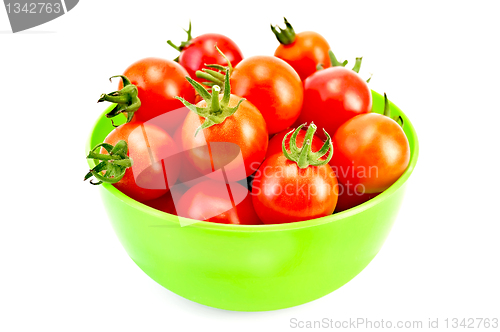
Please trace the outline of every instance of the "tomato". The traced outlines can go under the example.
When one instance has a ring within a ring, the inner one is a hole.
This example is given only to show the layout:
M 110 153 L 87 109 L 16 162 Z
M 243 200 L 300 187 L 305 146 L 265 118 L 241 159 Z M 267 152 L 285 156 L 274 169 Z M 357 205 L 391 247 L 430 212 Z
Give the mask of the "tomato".
M 270 26 L 280 43 L 274 54 L 277 57 L 285 61 L 294 68 L 302 80 L 305 80 L 307 77 L 316 72 L 318 64 L 325 68 L 330 67 L 329 51 L 330 47 L 325 38 L 316 32 L 308 31 L 295 33 L 292 27 L 285 18 L 286 29 L 281 29 L 277 27 Z
M 321 149 L 319 154 L 311 153 L 310 142 L 313 137 L 316 126 L 311 124 L 308 129 L 305 139 L 308 143 L 301 148 L 297 148 L 293 134 L 290 140 L 290 152 L 280 154 L 276 153 L 265 160 L 255 175 L 252 184 L 252 198 L 255 210 L 262 222 L 268 224 L 295 222 L 322 217 L 332 214 L 336 206 L 338 193 L 338 183 L 334 172 L 328 163 L 333 152 L 329 136 L 325 146 L 327 150 Z M 329 151 L 329 155 L 325 160 L 319 158 Z M 299 128 L 293 133 L 298 134 Z
M 175 97 L 180 96 L 189 101 L 194 102 L 195 94 L 193 88 L 185 79 L 188 74 L 186 70 L 176 62 L 169 60 L 157 58 L 145 58 L 134 63 L 125 70 L 124 75 L 138 88 L 138 96 L 141 102 L 139 110 L 135 112 L 133 121 L 145 122 L 160 115 L 182 107 L 182 104 Z M 176 119 L 172 118 L 169 124 L 173 127 L 178 125 L 182 119 L 178 118 Z M 119 90 L 123 85 L 120 81 Z
M 207 180 L 197 184 L 189 189 L 180 199 L 177 208 L 179 216 L 192 219 L 227 224 L 256 225 L 261 223 L 253 207 L 251 197 L 247 188 L 236 182 L 227 184 L 223 182 Z
M 277 133 L 287 128 L 292 125 L 299 115 L 302 106 L 303 98 L 303 90 L 302 83 L 299 76 L 291 66 L 284 61 L 272 56 L 255 56 L 245 59 L 235 67 L 231 75 L 232 92 L 236 95 L 247 99 L 256 106 L 263 116 L 266 122 L 269 134 Z
M 269 141 L 266 157 L 267 158 L 276 153 L 282 153 L 282 145 L 285 135 L 292 131 L 295 131 L 296 128 L 289 128 L 273 136 Z M 317 151 L 320 150 L 324 143 L 320 138 L 315 135 L 312 142 L 311 146 L 313 151 Z M 302 147 L 304 138 L 307 130 L 301 129 L 297 136 L 297 147 L 300 148 Z M 285 143 L 285 148 L 289 151 L 289 142 L 288 139 Z
M 308 77 L 304 82 L 304 100 L 302 110 L 295 124 L 314 121 L 318 127 L 323 128 L 328 132 L 333 135 L 342 124 L 351 118 L 359 114 L 370 113 L 372 106 L 372 99 L 371 92 L 367 84 L 355 71 L 345 68 L 340 65 L 320 70 Z M 318 135 L 324 139 L 324 135 L 320 134 Z
M 205 67 L 205 64 L 218 64 L 226 67 L 228 64 L 225 58 L 216 50 L 215 45 L 223 52 L 232 65 L 236 65 L 244 58 L 241 51 L 234 41 L 224 35 L 213 33 L 209 33 L 198 36 L 194 38 L 191 37 L 191 22 L 187 34 L 188 32 L 188 40 L 179 46 L 174 45 L 171 41 L 168 41 L 169 44 L 180 52 L 178 59 L 179 64 L 183 66 L 187 71 L 190 77 L 201 83 L 205 80 L 196 77 L 196 71 L 200 70 Z
M 118 182 L 113 185 L 126 195 L 138 201 L 142 202 L 157 198 L 165 194 L 169 189 L 169 183 L 172 184 L 176 182 L 179 172 L 179 165 L 175 160 L 171 159 L 178 151 L 177 147 L 170 136 L 162 129 L 147 123 L 131 122 L 115 128 L 105 139 L 104 142 L 114 145 L 121 140 L 127 141 L 128 147 L 128 155 L 133 160 L 133 164 L 131 168 L 127 168 L 124 177 Z M 169 162 L 164 162 L 164 158 L 169 158 Z M 103 148 L 100 153 L 107 153 Z
M 378 193 L 384 191 L 390 186 L 401 176 L 408 166 L 410 157 L 410 150 L 408 140 L 403 130 L 399 124 L 388 116 L 376 113 L 360 114 L 349 120 L 338 129 L 333 139 L 335 152 L 331 163 L 341 183 L 345 185 L 352 185 L 357 192 L 368 193 Z M 386 98 L 386 111 L 388 108 L 388 103 Z
M 264 159 L 268 144 L 268 134 L 265 120 L 257 108 L 250 102 L 230 93 L 231 89 L 227 72 L 223 97 L 219 95 L 220 86 L 214 86 L 211 96 L 202 85 L 189 78 L 187 78 L 204 99 L 194 106 L 183 99 L 184 104 L 193 111 L 188 114 L 183 124 L 182 131 L 182 140 L 183 150 L 188 151 L 188 160 L 203 174 L 207 174 L 212 177 L 224 180 L 220 174 L 210 174 L 217 170 L 222 170 L 229 181 L 236 181 L 241 180 L 251 175 Z

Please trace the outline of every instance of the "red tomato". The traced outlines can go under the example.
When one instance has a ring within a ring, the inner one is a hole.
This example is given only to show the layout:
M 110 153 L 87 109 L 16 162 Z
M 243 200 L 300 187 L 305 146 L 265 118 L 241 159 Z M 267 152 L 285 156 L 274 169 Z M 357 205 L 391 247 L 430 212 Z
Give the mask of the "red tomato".
M 292 149 L 286 155 L 277 153 L 265 160 L 255 175 L 252 184 L 253 203 L 257 214 L 263 223 L 270 224 L 294 222 L 317 218 L 332 214 L 336 206 L 338 193 L 338 183 L 334 172 L 327 162 L 331 156 L 332 150 L 331 142 L 329 149 L 330 153 L 328 157 L 322 160 L 313 155 L 309 145 L 305 145 L 295 153 Z M 313 137 L 315 126 L 311 124 L 304 139 L 309 142 Z M 290 146 L 294 144 L 291 139 Z M 317 162 L 317 166 L 312 165 Z
M 253 203 L 258 216 L 266 224 L 272 224 L 294 222 L 317 218 L 332 214 L 337 203 L 338 183 L 334 173 L 328 164 L 319 167 L 311 166 L 301 170 L 295 162 L 289 160 L 282 154 L 274 154 L 261 165 L 252 183 L 252 189 Z
M 285 18 L 286 29 L 278 31 L 274 26 L 272 29 L 280 43 L 274 54 L 275 56 L 284 60 L 294 68 L 302 80 L 305 80 L 307 77 L 316 72 L 318 64 L 321 64 L 323 68 L 328 68 L 331 64 L 328 52 L 331 48 L 325 38 L 316 32 L 308 31 L 299 33 L 295 33 L 291 26 Z
M 181 198 L 177 207 L 177 210 L 180 216 L 193 219 L 218 223 L 231 224 L 256 225 L 261 223 L 253 207 L 251 198 L 248 189 L 236 182 L 228 184 L 216 181 L 207 180 L 197 184 L 189 189 Z
M 118 182 L 113 185 L 119 190 L 128 196 L 138 201 L 142 202 L 157 198 L 165 194 L 169 189 L 169 183 L 175 183 L 179 173 L 179 163 L 175 162 L 172 158 L 178 151 L 177 147 L 170 136 L 163 130 L 155 126 L 146 123 L 132 122 L 120 126 L 116 128 L 105 138 L 104 142 L 114 145 L 121 140 L 127 141 L 128 147 L 128 155 L 132 159 L 133 163 L 132 167 L 127 169 L 123 178 Z M 169 158 L 169 162 L 163 162 L 164 158 Z M 100 153 L 107 153 L 103 148 Z
M 242 61 L 235 67 L 231 75 L 231 79 L 232 93 L 236 95 L 247 99 L 256 106 L 263 116 L 266 122 L 268 133 L 273 134 L 281 131 L 292 125 L 299 115 L 303 101 L 303 90 L 302 83 L 299 76 L 291 66 L 284 61 L 273 56 L 253 56 Z
M 304 83 L 304 102 L 297 124 L 314 121 L 319 128 L 324 128 L 329 134 L 333 135 L 342 124 L 356 115 L 371 112 L 372 100 L 371 92 L 366 82 L 354 71 L 340 66 L 336 66 L 318 71 L 307 78 Z M 324 135 L 318 132 L 318 136 L 324 139 Z
M 357 192 L 374 193 L 379 193 L 385 190 L 399 178 L 407 168 L 410 157 L 410 150 L 408 140 L 401 126 L 389 117 L 375 113 L 359 115 L 345 122 L 337 131 L 333 139 L 335 152 L 331 163 L 341 183 L 345 185 L 352 185 Z
M 236 112 L 221 123 L 204 129 L 195 136 L 198 127 L 206 120 L 193 112 L 189 113 L 184 122 L 182 129 L 182 136 L 183 150 L 188 151 L 188 159 L 201 173 L 207 175 L 223 166 L 229 181 L 238 181 L 251 175 L 264 159 L 268 144 L 268 135 L 265 121 L 258 109 L 248 101 L 243 101 Z M 231 94 L 229 103 L 229 107 L 235 107 L 242 98 Z M 199 107 L 206 107 L 207 103 L 203 100 L 195 106 Z M 242 158 L 236 158 L 240 149 Z
M 282 153 L 282 145 L 283 139 L 287 133 L 295 130 L 297 128 L 289 128 L 273 136 L 269 141 L 268 150 L 267 148 L 266 158 L 268 158 L 274 154 L 278 153 Z M 320 138 L 315 135 L 312 142 L 311 147 L 312 145 L 312 151 L 316 151 L 320 150 L 324 143 Z M 300 148 L 302 147 L 304 138 L 306 133 L 306 129 L 301 129 L 297 136 L 297 147 Z M 285 143 L 286 150 L 290 150 L 289 145 L 289 140 L 288 139 Z
M 183 106 L 175 97 L 180 96 L 189 101 L 194 102 L 195 95 L 194 88 L 184 79 L 188 74 L 186 70 L 176 62 L 169 60 L 157 58 L 145 58 L 134 63 L 125 70 L 124 75 L 138 88 L 138 96 L 141 102 L 139 110 L 135 112 L 133 121 L 144 122 L 165 113 L 179 108 Z M 171 126 L 176 126 L 183 120 L 182 119 L 170 119 Z M 121 80 L 119 84 L 119 90 L 123 86 Z
M 205 64 L 218 64 L 224 66 L 229 65 L 222 55 L 215 49 L 215 44 L 222 51 L 233 66 L 237 65 L 243 58 L 243 56 L 238 46 L 229 38 L 220 34 L 210 33 L 208 34 L 204 34 L 190 40 L 187 45 L 181 48 L 180 55 L 178 61 L 187 71 L 190 77 L 200 82 L 206 81 L 196 77 L 196 71 L 205 67 Z

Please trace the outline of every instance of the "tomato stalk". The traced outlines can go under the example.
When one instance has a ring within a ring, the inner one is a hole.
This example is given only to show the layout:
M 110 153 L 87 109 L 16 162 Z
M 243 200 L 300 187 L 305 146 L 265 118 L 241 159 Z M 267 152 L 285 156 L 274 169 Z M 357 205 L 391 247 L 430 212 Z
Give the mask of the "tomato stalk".
M 335 56 L 332 50 L 330 50 L 329 53 L 331 64 L 332 67 L 340 66 L 344 67 L 347 65 L 348 61 L 346 60 L 342 62 L 339 62 Z M 362 57 L 357 57 L 355 63 L 354 67 L 352 69 L 354 72 L 359 73 L 362 61 Z M 319 70 L 323 68 L 317 67 L 317 70 Z
M 301 125 L 296 129 L 291 131 L 284 136 L 282 143 L 282 150 L 285 157 L 290 160 L 296 162 L 299 168 L 303 169 L 309 166 L 321 166 L 326 164 L 331 160 L 333 153 L 333 146 L 330 135 L 323 129 L 324 133 L 327 138 L 320 150 L 316 152 L 312 152 L 311 148 L 311 144 L 318 126 L 311 122 L 305 135 L 302 148 L 298 148 L 296 139 L 299 132 L 306 125 L 305 123 Z M 290 152 L 288 152 L 285 145 L 287 138 L 291 134 L 289 145 L 290 147 Z M 321 159 L 329 152 L 328 157 L 322 160 Z
M 106 115 L 107 118 L 112 118 L 122 113 L 127 113 L 127 123 L 131 121 L 133 117 L 135 112 L 139 109 L 141 105 L 141 101 L 138 97 L 138 90 L 136 86 L 132 84 L 130 80 L 126 76 L 122 75 L 118 75 L 110 77 L 110 82 L 112 78 L 118 77 L 122 78 L 123 83 L 123 87 L 121 90 L 112 92 L 108 94 L 102 94 L 97 102 L 109 101 L 108 102 L 116 103 L 115 107 L 109 112 Z M 111 119 L 113 126 L 118 127 L 114 125 Z
M 342 63 L 338 61 L 333 52 L 334 51 L 329 50 L 329 57 L 331 62 L 331 66 L 333 67 L 340 66 L 345 67 L 347 65 L 348 61 L 346 60 L 342 62 Z
M 208 107 L 199 107 L 190 103 L 181 97 L 174 97 L 179 100 L 189 109 L 198 115 L 204 118 L 205 120 L 202 125 L 197 128 L 194 136 L 196 136 L 201 129 L 205 129 L 217 124 L 221 124 L 228 117 L 234 114 L 238 109 L 241 103 L 247 99 L 241 98 L 235 107 L 229 107 L 230 95 L 230 87 L 229 70 L 227 70 L 225 74 L 223 96 L 221 100 L 219 100 L 219 94 L 222 88 L 218 85 L 213 85 L 211 94 L 201 84 L 186 76 L 186 78 L 196 91 L 203 99 L 206 103 Z
M 271 25 L 271 29 L 280 43 L 284 45 L 288 45 L 293 43 L 295 40 L 295 32 L 292 26 L 287 20 L 288 19 L 284 18 L 284 22 L 286 26 L 286 28 L 282 29 L 282 28 L 276 25 L 276 26 Z
M 229 74 L 228 78 L 233 71 L 233 67 L 230 61 L 223 52 L 219 49 L 217 45 L 213 46 L 221 55 L 226 61 L 228 65 L 224 66 L 217 64 L 205 64 L 206 68 L 202 68 L 202 70 L 196 71 L 196 76 L 203 79 L 208 80 L 202 83 L 210 87 L 217 85 L 224 91 L 225 86 L 224 81 L 225 83 L 225 77 Z M 218 71 L 213 70 L 207 68 L 212 68 L 218 70 Z
M 391 115 L 389 103 L 386 93 L 384 93 L 384 115 L 392 119 L 396 122 L 402 127 L 404 126 L 404 122 L 402 117 L 401 116 L 397 116 L 391 117 Z
M 192 29 L 191 22 L 190 20 L 188 30 L 183 29 L 187 34 L 187 39 L 186 41 L 182 41 L 179 46 L 175 45 L 171 40 L 168 40 L 167 43 L 169 45 L 175 49 L 180 52 L 190 44 L 192 39 L 193 39 L 191 33 Z M 177 62 L 178 62 L 179 58 L 180 57 L 178 57 L 173 60 Z
M 115 146 L 107 143 L 101 143 L 97 145 L 91 150 L 86 158 L 89 159 L 93 159 L 100 162 L 85 175 L 84 180 L 85 181 L 93 176 L 99 182 L 93 182 L 90 179 L 90 184 L 97 185 L 104 183 L 111 183 L 111 184 L 119 182 L 125 174 L 127 168 L 131 167 L 133 164 L 133 160 L 127 156 L 128 146 L 124 140 L 119 140 Z M 109 153 L 107 154 L 102 154 L 96 151 L 102 147 Z M 104 175 L 100 173 L 104 171 Z

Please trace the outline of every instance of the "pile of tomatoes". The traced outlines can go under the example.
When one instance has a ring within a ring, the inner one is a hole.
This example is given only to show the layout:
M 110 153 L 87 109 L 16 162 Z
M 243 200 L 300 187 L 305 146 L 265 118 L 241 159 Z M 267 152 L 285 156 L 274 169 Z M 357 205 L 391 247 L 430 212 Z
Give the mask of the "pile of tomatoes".
M 315 32 L 296 33 L 285 18 L 285 28 L 271 27 L 280 44 L 273 55 L 260 55 L 244 58 L 236 43 L 224 35 L 210 33 L 192 38 L 190 24 L 187 40 L 178 46 L 167 42 L 180 52 L 177 59 L 144 58 L 130 65 L 121 76 L 118 91 L 101 95 L 99 100 L 115 103 L 107 117 L 126 116 L 126 123 L 116 127 L 87 157 L 96 160 L 96 166 L 84 177 L 97 179 L 93 184 L 110 183 L 129 197 L 162 211 L 188 218 L 220 223 L 253 225 L 295 222 L 322 217 L 351 208 L 372 198 L 392 185 L 406 170 L 410 157 L 409 144 L 402 128 L 402 119 L 391 119 L 389 104 L 385 96 L 385 114 L 372 113 L 372 95 L 367 83 L 358 73 L 362 60 L 358 57 L 352 69 L 337 60 L 324 37 Z

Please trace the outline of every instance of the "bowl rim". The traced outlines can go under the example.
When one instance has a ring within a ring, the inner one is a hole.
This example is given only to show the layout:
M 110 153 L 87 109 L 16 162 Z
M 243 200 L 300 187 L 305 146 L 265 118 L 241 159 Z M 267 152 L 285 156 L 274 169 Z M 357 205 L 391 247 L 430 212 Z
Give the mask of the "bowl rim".
M 242 232 L 256 232 L 293 230 L 312 227 L 335 222 L 359 214 L 368 209 L 384 201 L 404 185 L 412 173 L 416 165 L 419 152 L 419 146 L 417 134 L 413 125 L 406 115 L 393 103 L 389 101 L 392 110 L 396 110 L 403 118 L 405 129 L 407 129 L 413 138 L 412 142 L 409 142 L 411 155 L 408 167 L 398 180 L 387 189 L 375 197 L 353 208 L 327 216 L 297 222 L 277 224 L 249 225 L 240 225 L 216 223 L 196 220 L 191 219 L 169 214 L 148 206 L 129 197 L 110 184 L 103 183 L 101 187 L 117 198 L 133 208 L 147 214 L 164 220 L 178 226 L 208 229 L 219 231 Z M 97 125 L 114 104 L 112 104 L 104 111 L 96 121 L 87 140 L 86 149 L 86 154 L 92 148 L 91 144 L 92 138 L 95 134 Z M 372 95 L 377 95 L 378 98 L 383 98 L 381 94 L 371 90 Z M 93 167 L 93 160 L 87 160 L 90 167 Z

